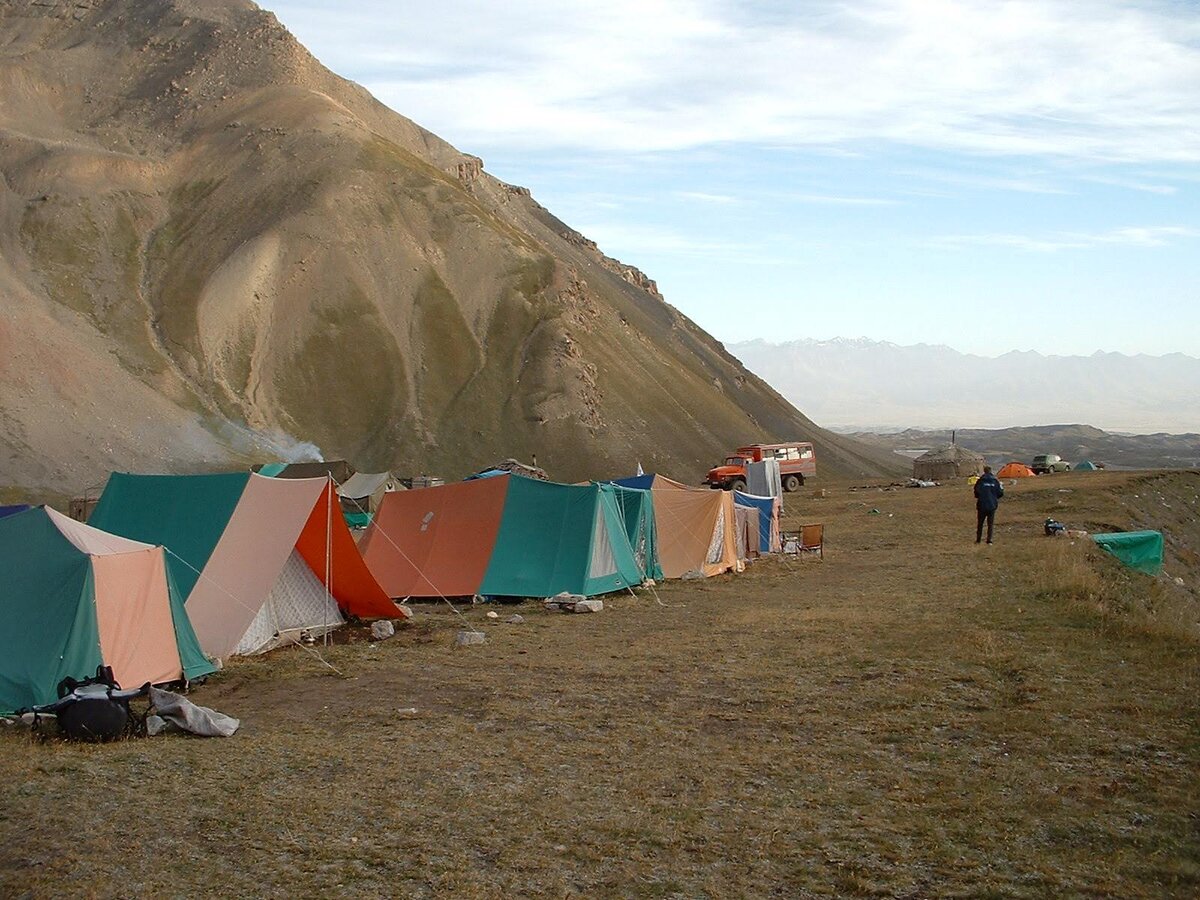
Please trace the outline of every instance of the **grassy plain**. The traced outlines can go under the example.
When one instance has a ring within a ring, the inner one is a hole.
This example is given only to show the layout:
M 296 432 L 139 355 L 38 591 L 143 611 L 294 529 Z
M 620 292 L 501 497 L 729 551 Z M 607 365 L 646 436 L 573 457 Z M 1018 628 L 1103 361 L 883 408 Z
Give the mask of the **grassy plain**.
M 426 607 L 396 639 L 375 645 L 358 638 L 320 651 L 337 673 L 300 649 L 237 662 L 193 693 L 193 700 L 242 718 L 244 728 L 230 741 L 163 737 L 88 748 L 0 732 L 0 896 L 310 895 L 731 897 L 736 896 L 1196 896 L 1200 891 L 1200 525 L 1200 477 L 1193 474 L 1072 473 L 1015 484 L 1000 508 L 996 545 L 975 546 L 970 490 L 961 484 L 913 491 L 827 485 L 827 496 L 801 495 L 790 520 L 826 522 L 826 558 L 760 560 L 741 576 L 660 585 L 656 593 L 607 597 L 602 614 L 548 614 L 533 604 L 502 608 L 496 623 L 478 606 L 463 613 L 489 635 L 485 646 L 453 648 L 457 618 L 443 607 Z M 1127 573 L 1085 541 L 1040 536 L 1046 515 L 1083 529 L 1162 527 L 1168 536 L 1167 575 L 1156 579 Z

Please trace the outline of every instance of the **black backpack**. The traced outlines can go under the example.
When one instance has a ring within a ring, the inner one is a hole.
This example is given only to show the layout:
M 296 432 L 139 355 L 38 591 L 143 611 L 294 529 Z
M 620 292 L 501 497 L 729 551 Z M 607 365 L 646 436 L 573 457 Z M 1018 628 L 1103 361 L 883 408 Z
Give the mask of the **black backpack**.
M 56 687 L 59 698 L 55 703 L 33 708 L 34 713 L 54 713 L 60 729 L 69 739 L 90 742 L 112 741 L 133 730 L 136 720 L 129 710 L 129 700 L 148 694 L 149 684 L 133 690 L 122 690 L 113 675 L 111 667 L 101 665 L 97 667 L 96 675 L 80 681 L 68 676 Z

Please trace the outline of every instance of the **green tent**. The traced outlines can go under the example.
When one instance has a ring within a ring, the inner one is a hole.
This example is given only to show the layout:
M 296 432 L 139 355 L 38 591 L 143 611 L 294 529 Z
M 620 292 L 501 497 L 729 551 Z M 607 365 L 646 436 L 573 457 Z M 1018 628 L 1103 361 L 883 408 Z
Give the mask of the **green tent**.
M 1160 574 L 1163 564 L 1164 544 L 1162 532 L 1146 530 L 1142 531 L 1092 535 L 1093 539 L 1100 548 L 1111 554 L 1126 566 L 1149 575 Z
M 479 594 L 503 596 L 550 596 L 563 591 L 590 596 L 637 585 L 646 578 L 628 538 L 626 518 L 611 486 L 559 484 L 510 475 L 500 524 Z
M 68 676 L 79 680 L 94 675 L 99 665 L 111 666 L 116 680 L 125 687 L 195 678 L 215 670 L 202 653 L 184 607 L 181 594 L 170 575 L 163 547 L 124 539 L 70 519 L 43 506 L 0 520 L 0 666 L 0 712 L 50 703 L 57 699 L 57 685 Z
M 1099 468 L 1090 460 L 1085 459 L 1072 467 L 1076 471 L 1094 471 Z
M 652 494 L 650 490 L 629 488 L 609 483 L 599 485 L 602 495 L 608 495 L 619 510 L 625 527 L 626 536 L 643 577 L 659 580 L 664 578 L 658 555 L 658 550 Z

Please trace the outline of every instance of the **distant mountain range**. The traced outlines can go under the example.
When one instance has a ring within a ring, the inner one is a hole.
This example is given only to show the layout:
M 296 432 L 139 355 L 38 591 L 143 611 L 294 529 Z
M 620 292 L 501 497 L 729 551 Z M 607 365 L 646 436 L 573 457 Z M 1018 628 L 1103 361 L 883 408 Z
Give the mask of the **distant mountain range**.
M 840 338 L 826 341 L 802 340 L 775 344 L 760 340 L 726 344 L 729 351 L 821 425 L 841 431 L 893 431 L 909 428 L 1002 428 L 1063 422 L 1085 422 L 1113 433 L 1200 432 L 1200 359 L 1178 353 L 1156 356 L 1098 352 L 1090 356 L 1062 356 L 1016 351 L 993 358 L 961 353 L 947 346 L 922 344 L 907 346 L 870 340 Z

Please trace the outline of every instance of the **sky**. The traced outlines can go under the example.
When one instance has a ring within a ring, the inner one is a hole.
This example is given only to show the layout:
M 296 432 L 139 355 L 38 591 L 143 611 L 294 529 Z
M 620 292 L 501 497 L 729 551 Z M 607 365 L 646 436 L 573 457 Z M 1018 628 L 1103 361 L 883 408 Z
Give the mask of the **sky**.
M 327 66 L 464 151 L 481 157 L 491 175 L 530 188 L 535 199 L 614 256 L 655 278 L 664 298 L 721 340 L 865 337 L 902 344 L 941 343 L 965 352 L 996 355 L 1015 349 L 1059 354 L 1200 352 L 1200 0 L 807 0 L 613 0 L 585 3 L 539 0 L 444 0 L 436 4 L 374 0 L 264 0 L 266 6 Z

